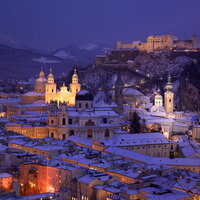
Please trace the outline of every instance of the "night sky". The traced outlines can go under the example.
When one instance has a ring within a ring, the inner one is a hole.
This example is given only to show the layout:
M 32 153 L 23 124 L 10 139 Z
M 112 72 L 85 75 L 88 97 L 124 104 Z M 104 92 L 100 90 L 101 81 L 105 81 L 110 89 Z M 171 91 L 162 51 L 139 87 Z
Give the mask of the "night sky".
M 107 44 L 114 43 L 118 40 L 125 42 L 131 42 L 135 40 L 140 40 L 145 41 L 146 37 L 152 34 L 156 35 L 173 33 L 181 39 L 186 39 L 194 34 L 200 37 L 200 0 L 114 0 L 0 0 L 0 33 L 13 38 L 20 43 L 31 45 L 34 47 L 45 49 L 54 49 L 66 46 L 75 43 L 98 43 Z

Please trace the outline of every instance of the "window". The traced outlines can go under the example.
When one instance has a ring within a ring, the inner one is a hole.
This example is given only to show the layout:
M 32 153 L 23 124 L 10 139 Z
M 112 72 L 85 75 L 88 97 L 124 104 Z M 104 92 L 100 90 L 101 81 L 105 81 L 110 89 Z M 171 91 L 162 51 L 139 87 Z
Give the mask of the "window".
M 53 88 L 52 91 L 53 92 L 54 92 Z
M 74 134 L 74 130 L 70 130 L 69 132 L 69 136 L 75 135 Z
M 91 139 L 93 136 L 93 131 L 90 129 L 88 129 L 87 134 L 87 138 Z
M 69 118 L 68 121 L 69 124 L 72 124 L 72 118 Z
M 62 136 L 63 141 L 65 138 L 66 140 L 66 135 L 64 133 Z
M 110 137 L 110 133 L 109 129 L 107 129 L 106 128 L 105 133 L 104 137 L 106 138 L 109 138 Z
M 87 102 L 85 107 L 88 108 L 88 104 Z
M 171 99 L 169 99 L 169 102 L 171 102 Z
M 104 117 L 103 119 L 103 123 L 107 123 L 107 118 Z
M 79 103 L 79 108 L 81 108 L 81 103 Z
M 64 117 L 62 120 L 62 125 L 66 125 L 66 119 Z
M 49 124 L 54 125 L 54 120 L 51 120 L 51 123 Z

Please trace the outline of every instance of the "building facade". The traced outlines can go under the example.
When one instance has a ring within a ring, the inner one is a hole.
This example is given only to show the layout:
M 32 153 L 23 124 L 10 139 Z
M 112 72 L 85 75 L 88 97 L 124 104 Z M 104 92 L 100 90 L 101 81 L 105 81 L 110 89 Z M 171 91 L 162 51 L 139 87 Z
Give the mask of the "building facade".
M 72 82 L 69 87 L 69 91 L 65 84 L 60 88 L 60 91 L 57 91 L 57 85 L 54 81 L 54 75 L 53 75 L 51 70 L 50 69 L 50 73 L 48 76 L 48 80 L 46 85 L 45 96 L 45 103 L 49 103 L 48 104 L 52 101 L 57 101 L 57 103 L 65 103 L 69 106 L 73 106 L 75 105 L 75 101 L 76 93 L 80 91 L 81 89 L 81 84 L 78 83 L 78 77 L 76 69 L 75 68 L 72 78 Z
M 150 36 L 147 38 L 147 42 L 143 43 L 144 42 L 137 41 L 130 43 L 123 43 L 120 41 L 117 42 L 117 49 L 136 49 L 140 51 L 143 51 L 152 52 L 160 50 L 168 50 L 172 49 L 179 50 L 197 50 L 195 49 L 199 48 L 199 42 L 197 37 L 196 36 L 192 36 L 191 39 L 187 40 L 178 40 L 177 37 L 171 34 L 167 34 L 169 35 L 157 36 Z

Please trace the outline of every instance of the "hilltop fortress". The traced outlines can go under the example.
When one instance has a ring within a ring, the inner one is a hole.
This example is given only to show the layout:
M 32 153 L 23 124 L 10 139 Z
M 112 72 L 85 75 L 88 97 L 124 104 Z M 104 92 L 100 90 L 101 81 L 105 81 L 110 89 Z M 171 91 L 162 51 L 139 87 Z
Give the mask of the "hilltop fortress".
M 189 40 L 178 40 L 178 38 L 172 34 L 167 34 L 169 35 L 157 36 L 150 36 L 147 38 L 147 42 L 144 43 L 139 41 L 135 41 L 131 43 L 123 43 L 120 41 L 117 42 L 117 49 L 135 49 L 140 51 L 153 52 L 159 50 L 179 50 L 192 51 L 196 51 L 199 47 L 199 41 L 197 37 L 196 36 L 192 36 Z

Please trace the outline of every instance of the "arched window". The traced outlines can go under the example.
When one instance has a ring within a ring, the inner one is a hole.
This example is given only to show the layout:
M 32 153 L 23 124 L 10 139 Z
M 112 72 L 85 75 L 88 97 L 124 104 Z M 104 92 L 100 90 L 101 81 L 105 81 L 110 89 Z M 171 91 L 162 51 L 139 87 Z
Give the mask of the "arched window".
M 169 102 L 171 102 L 171 99 L 169 99 Z
M 53 88 L 52 91 L 53 92 L 54 92 Z
M 81 103 L 79 103 L 79 108 L 81 108 Z
M 86 108 L 88 108 L 88 103 L 86 103 Z
M 66 125 L 66 119 L 64 117 L 62 120 L 62 125 Z
M 87 126 L 94 126 L 94 122 L 90 119 L 84 124 Z
M 62 136 L 63 141 L 65 138 L 66 140 L 66 135 L 64 133 Z
M 54 133 L 52 131 L 50 134 L 50 137 L 54 137 Z
M 87 134 L 87 138 L 91 139 L 92 137 L 93 139 L 93 131 L 90 129 L 88 129 Z
M 105 138 L 109 138 L 110 137 L 110 133 L 109 129 L 106 129 L 105 132 L 104 136 Z
M 75 135 L 74 134 L 74 130 L 70 130 L 69 132 L 69 136 Z
M 51 123 L 49 124 L 54 125 L 54 120 L 51 120 Z

